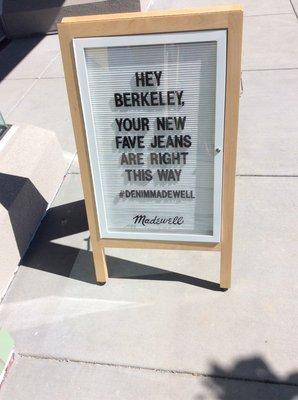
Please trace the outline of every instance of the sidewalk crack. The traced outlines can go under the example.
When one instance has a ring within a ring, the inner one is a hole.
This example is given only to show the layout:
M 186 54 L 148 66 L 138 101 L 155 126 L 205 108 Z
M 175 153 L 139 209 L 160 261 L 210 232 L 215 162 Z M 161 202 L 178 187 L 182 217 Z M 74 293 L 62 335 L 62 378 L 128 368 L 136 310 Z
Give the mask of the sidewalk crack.
M 139 371 L 149 371 L 164 374 L 168 374 L 185 375 L 195 377 L 229 380 L 230 381 L 238 381 L 259 383 L 266 384 L 270 384 L 286 386 L 292 386 L 297 387 L 298 383 L 284 382 L 277 381 L 271 380 L 265 380 L 252 378 L 228 376 L 214 375 L 206 373 L 183 370 L 170 369 L 149 367 L 134 365 L 113 363 L 96 361 L 84 360 L 73 359 L 61 357 L 57 357 L 45 355 L 38 355 L 27 353 L 18 353 L 18 356 L 22 358 L 28 358 L 40 360 L 46 360 L 59 362 L 64 363 L 76 363 L 86 365 L 94 365 L 106 367 L 110 368 L 129 369 Z

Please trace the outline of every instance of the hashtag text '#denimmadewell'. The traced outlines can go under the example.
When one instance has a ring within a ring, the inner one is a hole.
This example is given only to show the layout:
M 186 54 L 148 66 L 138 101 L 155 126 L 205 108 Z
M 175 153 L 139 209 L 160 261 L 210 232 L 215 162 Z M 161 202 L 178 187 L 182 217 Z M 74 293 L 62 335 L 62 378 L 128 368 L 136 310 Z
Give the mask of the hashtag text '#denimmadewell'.
M 119 197 L 122 199 L 137 199 L 142 198 L 149 199 L 151 198 L 156 199 L 167 199 L 165 198 L 172 199 L 195 199 L 195 196 L 193 190 L 121 190 L 119 193 Z
M 154 225 L 168 224 L 169 225 L 182 225 L 184 222 L 184 218 L 180 216 L 177 216 L 168 218 L 164 218 L 156 216 L 152 218 L 147 218 L 147 216 L 145 215 L 139 215 L 141 214 L 137 215 L 132 218 L 135 224 L 140 224 L 144 226 L 153 224 Z

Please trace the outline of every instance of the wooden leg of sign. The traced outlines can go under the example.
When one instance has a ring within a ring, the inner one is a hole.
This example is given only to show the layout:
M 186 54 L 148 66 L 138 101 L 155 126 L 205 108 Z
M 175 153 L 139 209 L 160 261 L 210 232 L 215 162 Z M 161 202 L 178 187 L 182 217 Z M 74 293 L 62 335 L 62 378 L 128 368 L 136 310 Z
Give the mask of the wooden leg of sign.
M 106 282 L 108 278 L 108 274 L 105 255 L 104 248 L 100 247 L 97 245 L 93 251 L 94 266 L 95 268 L 96 280 L 97 282 L 102 284 L 106 283 Z
M 233 238 L 234 199 L 235 185 L 236 157 L 237 141 L 238 119 L 240 82 L 241 76 L 241 66 L 242 24 L 242 13 L 235 14 L 229 18 L 228 37 L 227 66 L 226 91 L 225 126 L 223 164 L 222 220 L 221 251 L 220 287 L 227 290 L 231 285 L 232 250 Z
M 227 289 L 231 287 L 231 280 L 232 258 L 232 241 L 225 243 L 223 241 L 221 248 L 220 272 L 220 287 L 223 289 Z

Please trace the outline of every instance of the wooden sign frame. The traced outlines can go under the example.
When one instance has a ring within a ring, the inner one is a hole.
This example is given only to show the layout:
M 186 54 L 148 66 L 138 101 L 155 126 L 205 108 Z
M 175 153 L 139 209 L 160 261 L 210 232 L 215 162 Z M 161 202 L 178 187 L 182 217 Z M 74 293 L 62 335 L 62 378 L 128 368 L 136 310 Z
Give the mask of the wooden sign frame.
M 220 273 L 220 287 L 226 289 L 230 287 L 231 281 L 234 205 L 236 158 L 241 65 L 243 10 L 241 6 L 218 6 L 218 7 L 171 11 L 117 14 L 64 18 L 58 26 L 59 36 L 71 113 L 77 148 L 86 207 L 97 282 L 105 283 L 108 277 L 104 248 L 108 247 L 129 248 L 216 251 L 221 252 Z M 72 39 L 79 38 L 161 33 L 214 30 L 225 29 L 227 33 L 226 95 L 225 102 L 224 141 L 222 190 L 221 237 L 220 243 L 198 243 L 146 240 L 108 239 L 101 238 L 97 214 L 85 129 L 75 63 Z

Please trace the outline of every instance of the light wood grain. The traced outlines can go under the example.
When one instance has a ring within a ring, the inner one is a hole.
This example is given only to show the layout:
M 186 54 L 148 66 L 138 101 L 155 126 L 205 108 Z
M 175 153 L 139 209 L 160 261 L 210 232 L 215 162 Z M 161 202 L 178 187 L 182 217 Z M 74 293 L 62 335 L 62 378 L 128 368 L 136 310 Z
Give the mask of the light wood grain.
M 76 75 L 74 57 L 72 49 L 72 35 L 67 25 L 61 24 L 59 28 L 59 36 L 63 62 L 66 83 L 71 114 L 77 149 L 80 167 L 82 184 L 83 188 L 88 222 L 90 234 L 91 245 L 93 250 L 93 254 L 96 276 L 99 282 L 106 282 L 108 275 L 104 258 L 104 253 L 98 246 L 99 232 L 93 186 L 85 133 L 84 123 Z
M 98 281 L 105 282 L 108 276 L 105 260 L 104 247 L 126 247 L 150 249 L 170 249 L 214 251 L 221 251 L 220 284 L 222 288 L 230 288 L 231 278 L 234 200 L 235 173 L 240 75 L 242 28 L 243 11 L 241 6 L 221 6 L 198 9 L 177 10 L 140 13 L 117 14 L 64 18 L 58 27 L 62 55 L 69 101 L 80 167 L 85 200 L 96 274 Z M 223 175 L 222 220 L 221 244 L 155 241 L 106 239 L 101 238 L 98 224 L 93 185 L 91 174 L 84 124 L 75 66 L 72 44 L 73 38 L 122 35 L 207 30 L 213 29 L 227 29 L 228 33 L 226 99 Z
M 144 240 L 135 240 L 103 239 L 99 239 L 98 246 L 102 247 L 113 248 L 128 248 L 151 249 L 157 249 L 180 250 L 186 250 L 215 251 L 220 251 L 221 245 L 220 243 L 201 243 L 179 242 L 175 242 Z
M 235 180 L 237 144 L 238 123 L 239 101 L 241 70 L 242 34 L 242 24 L 243 18 L 238 15 L 230 14 L 229 18 L 227 60 L 226 100 L 225 121 L 224 150 L 223 165 L 223 181 L 222 204 L 221 242 L 220 286 L 223 288 L 229 288 L 231 284 L 233 232 L 234 206 Z

